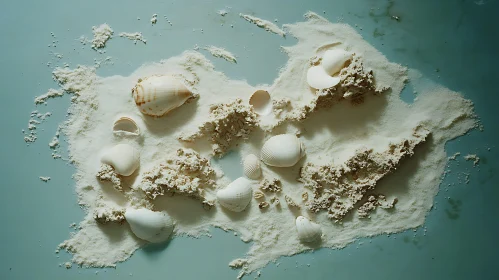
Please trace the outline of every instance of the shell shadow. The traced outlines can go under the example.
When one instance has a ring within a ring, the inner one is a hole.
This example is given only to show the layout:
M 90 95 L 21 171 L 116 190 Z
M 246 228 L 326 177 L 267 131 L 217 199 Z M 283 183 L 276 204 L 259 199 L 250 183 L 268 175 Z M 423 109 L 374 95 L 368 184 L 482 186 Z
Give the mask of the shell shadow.
M 172 238 L 172 236 L 165 241 L 160 243 L 145 243 L 147 244 L 141 248 L 144 252 L 147 258 L 152 259 L 157 259 L 161 257 L 161 253 L 165 250 L 167 249 L 171 242 Z
M 192 225 L 197 223 L 201 220 L 205 219 L 210 218 L 215 214 L 213 209 L 206 210 L 202 204 L 199 200 L 181 195 L 168 196 L 168 193 L 163 196 L 157 197 L 154 201 L 155 209 L 158 211 L 165 211 L 175 220 L 185 225 Z
M 246 208 L 246 209 L 240 212 L 234 212 L 224 208 L 224 207 L 221 206 L 216 209 L 216 211 L 220 210 L 221 211 L 230 219 L 233 221 L 238 221 L 245 220 L 249 215 L 250 211 L 247 210 L 251 207 L 257 207 L 258 207 L 258 205 L 254 205 L 252 206 L 253 202 L 253 199 L 252 199 Z
M 161 117 L 155 117 L 144 115 L 144 123 L 148 132 L 156 136 L 160 137 L 164 136 L 168 136 L 174 133 L 178 132 L 178 128 L 181 127 L 187 123 L 194 117 L 197 110 L 197 104 L 198 98 L 194 99 L 196 100 L 189 101 L 178 107 L 174 109 L 165 115 Z

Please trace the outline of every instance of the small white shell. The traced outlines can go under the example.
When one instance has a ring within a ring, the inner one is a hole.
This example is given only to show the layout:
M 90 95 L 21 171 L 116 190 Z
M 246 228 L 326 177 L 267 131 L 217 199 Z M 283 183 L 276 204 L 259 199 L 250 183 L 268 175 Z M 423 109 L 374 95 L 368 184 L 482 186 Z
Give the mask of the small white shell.
M 317 240 L 321 238 L 322 232 L 320 225 L 317 224 L 311 221 L 307 218 L 302 216 L 298 216 L 295 222 L 298 235 L 299 239 L 303 242 L 312 242 Z
M 243 162 L 243 172 L 246 177 L 253 180 L 257 180 L 261 175 L 261 170 L 260 161 L 257 156 L 253 155 L 255 154 L 250 154 L 245 157 L 245 158 Z
M 140 111 L 144 114 L 159 117 L 180 106 L 193 95 L 185 86 L 185 85 L 176 78 L 170 75 L 156 75 L 140 80 L 132 90 L 132 95 Z
M 117 173 L 124 176 L 128 176 L 132 174 L 138 167 L 140 163 L 140 155 L 138 150 L 128 144 L 118 144 L 110 149 L 102 156 L 101 161 L 102 163 L 111 165 Z
M 257 90 L 257 91 L 253 93 L 249 100 L 249 103 L 253 108 L 256 113 L 260 115 L 267 115 L 271 113 L 272 109 L 272 100 L 270 95 L 267 91 L 263 90 Z
M 290 167 L 296 164 L 304 154 L 304 147 L 300 140 L 296 136 L 292 134 L 283 134 L 274 136 L 267 140 L 264 144 L 261 150 L 261 160 L 266 164 L 270 166 L 281 167 Z
M 229 210 L 236 212 L 241 212 L 246 208 L 250 201 L 252 197 L 252 182 L 246 178 L 242 177 L 239 177 L 225 188 L 217 192 L 217 197 L 218 201 L 221 205 Z
M 328 74 L 321 65 L 317 66 L 313 66 L 308 69 L 307 76 L 307 83 L 308 83 L 310 87 L 317 89 L 325 89 L 330 88 L 336 85 L 340 82 L 340 78 L 338 77 L 333 77 Z
M 352 53 L 339 49 L 332 49 L 334 50 L 329 50 L 324 53 L 321 64 L 325 71 L 327 73 L 331 76 L 332 76 L 337 73 L 344 67 L 345 63 L 351 59 L 352 57 Z
M 134 120 L 133 118 L 125 116 L 121 116 L 114 122 L 113 129 L 113 133 L 118 136 L 122 135 L 129 136 L 136 136 L 140 135 L 140 130 L 137 124 Z
M 138 238 L 154 243 L 159 243 L 165 241 L 169 238 L 173 231 L 174 227 L 174 223 L 170 216 L 165 212 L 157 212 L 149 210 L 144 208 L 140 209 L 134 209 L 130 208 L 126 210 L 124 215 L 126 219 L 129 224 L 132 231 Z

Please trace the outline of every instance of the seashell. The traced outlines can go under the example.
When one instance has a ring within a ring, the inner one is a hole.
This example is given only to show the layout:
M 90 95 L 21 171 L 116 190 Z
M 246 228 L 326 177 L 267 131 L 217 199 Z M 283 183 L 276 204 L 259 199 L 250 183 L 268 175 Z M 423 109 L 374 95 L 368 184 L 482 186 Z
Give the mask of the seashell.
M 243 172 L 246 177 L 253 180 L 257 180 L 261 175 L 261 170 L 260 161 L 257 156 L 253 155 L 255 154 L 250 154 L 245 157 L 245 158 L 243 162 Z
M 341 79 L 338 77 L 333 77 L 329 75 L 321 65 L 317 66 L 313 66 L 308 69 L 307 76 L 307 83 L 308 83 L 310 87 L 317 89 L 325 89 L 330 88 L 337 85 L 340 81 Z
M 350 60 L 352 57 L 352 53 L 339 49 L 333 49 L 325 52 L 323 55 L 321 64 L 325 71 L 327 73 L 331 76 L 332 76 L 339 72 L 344 67 L 346 62 Z
M 304 154 L 304 147 L 300 140 L 296 136 L 292 134 L 283 134 L 274 136 L 267 140 L 264 144 L 261 150 L 261 160 L 266 164 L 270 166 L 281 167 L 290 167 L 296 164 Z
M 272 102 L 270 94 L 267 91 L 263 90 L 258 90 L 252 94 L 249 100 L 249 103 L 253 108 L 256 113 L 260 115 L 267 115 L 271 113 L 272 109 Z
M 128 176 L 132 174 L 138 167 L 140 162 L 140 155 L 138 150 L 128 144 L 118 144 L 109 150 L 102 156 L 101 161 L 102 163 L 111 165 L 117 173 L 124 176 Z
M 321 238 L 322 232 L 320 225 L 311 221 L 307 218 L 302 216 L 298 216 L 295 222 L 298 235 L 299 239 L 303 242 L 312 242 L 317 240 Z
M 236 212 L 241 212 L 246 208 L 250 201 L 252 197 L 252 182 L 248 179 L 244 177 L 239 177 L 225 188 L 217 192 L 217 197 L 218 201 L 221 205 L 229 210 Z
M 158 212 L 152 211 L 144 208 L 136 209 L 128 208 L 124 214 L 125 218 L 129 224 L 132 231 L 138 238 L 154 243 L 159 243 L 165 241 L 169 238 L 173 231 L 174 227 L 174 223 L 170 216 L 165 212 Z
M 130 117 L 122 116 L 115 121 L 113 127 L 113 132 L 115 135 L 136 136 L 140 135 L 140 131 L 138 126 L 134 119 Z
M 180 106 L 185 103 L 185 101 L 192 97 L 192 93 L 185 86 L 185 85 L 176 78 L 170 75 L 156 75 L 140 80 L 132 90 L 132 95 L 136 104 L 141 112 L 146 115 L 159 117 Z

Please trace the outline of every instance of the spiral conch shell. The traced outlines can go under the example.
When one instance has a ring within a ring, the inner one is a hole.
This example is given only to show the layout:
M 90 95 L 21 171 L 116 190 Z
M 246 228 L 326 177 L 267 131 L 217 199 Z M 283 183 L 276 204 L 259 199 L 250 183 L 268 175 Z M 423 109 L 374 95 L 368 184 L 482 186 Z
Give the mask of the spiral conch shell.
M 295 221 L 297 232 L 299 239 L 303 242 L 313 242 L 320 239 L 322 234 L 321 226 L 311 221 L 307 218 L 302 216 L 298 216 Z
M 174 228 L 174 222 L 169 215 L 165 212 L 158 212 L 152 211 L 144 208 L 138 209 L 134 209 L 130 208 L 126 210 L 125 215 L 126 220 L 129 224 L 132 231 L 138 238 L 154 243 L 158 243 L 166 241 L 172 233 Z
M 101 159 L 102 163 L 111 165 L 114 169 L 117 174 L 125 176 L 129 176 L 138 168 L 140 161 L 140 156 L 139 151 L 132 146 L 128 144 L 118 144 L 113 147 L 106 152 Z
M 244 158 L 243 165 L 243 172 L 246 177 L 253 180 L 257 180 L 261 175 L 261 170 L 260 161 L 258 157 L 253 154 L 249 154 Z
M 189 98 L 193 96 L 191 92 L 187 89 L 183 83 L 173 76 L 169 75 L 156 75 L 140 80 L 132 90 L 132 95 L 136 104 L 141 112 L 146 115 L 160 117 L 166 114 L 170 111 L 184 104 Z
M 282 134 L 280 135 L 274 136 L 267 140 L 264 144 L 261 150 L 261 160 L 266 164 L 270 166 L 281 167 L 290 167 L 296 164 L 304 154 L 305 150 L 303 145 L 299 139 L 295 135 L 291 134 Z
M 240 212 L 244 210 L 247 206 L 251 200 L 252 196 L 252 182 L 248 179 L 244 177 L 240 177 L 227 186 L 227 187 L 223 189 L 218 191 L 216 196 L 218 201 L 221 205 L 229 210 L 236 212 Z

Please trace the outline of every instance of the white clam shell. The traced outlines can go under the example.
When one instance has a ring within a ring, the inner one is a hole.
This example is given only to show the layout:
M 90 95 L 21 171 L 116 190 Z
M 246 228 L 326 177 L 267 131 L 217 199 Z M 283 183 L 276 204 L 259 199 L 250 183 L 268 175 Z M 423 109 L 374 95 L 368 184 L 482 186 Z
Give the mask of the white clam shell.
M 253 180 L 257 180 L 261 175 L 261 170 L 260 161 L 258 157 L 253 154 L 249 154 L 244 158 L 243 163 L 243 172 L 246 177 Z
M 170 216 L 165 212 L 157 212 L 149 210 L 144 208 L 140 209 L 136 209 L 128 208 L 125 213 L 125 217 L 130 226 L 131 230 L 138 238 L 154 243 L 159 243 L 165 241 L 169 238 L 173 231 L 174 227 L 174 223 Z
M 136 136 L 140 135 L 140 130 L 135 120 L 131 117 L 125 116 L 121 116 L 114 122 L 113 127 L 113 133 L 118 136 L 124 135 L 125 136 Z
M 140 155 L 139 151 L 132 146 L 128 144 L 118 144 L 110 149 L 102 156 L 101 161 L 102 163 L 111 165 L 118 174 L 125 176 L 130 176 L 138 167 L 140 163 Z
M 339 49 L 333 49 L 325 52 L 323 55 L 321 64 L 325 71 L 327 73 L 331 76 L 332 76 L 337 73 L 344 67 L 346 62 L 350 60 L 352 57 L 352 53 Z
M 263 90 L 256 90 L 252 95 L 249 100 L 249 103 L 253 108 L 256 113 L 260 115 L 267 115 L 271 113 L 272 109 L 272 100 L 270 95 L 267 91 Z
M 132 90 L 132 95 L 136 104 L 141 112 L 146 115 L 159 117 L 180 106 L 193 95 L 192 94 L 183 83 L 173 76 L 169 75 L 155 75 L 144 79 L 138 82 Z
M 248 179 L 244 177 L 239 177 L 225 188 L 217 192 L 217 199 L 220 204 L 225 208 L 232 211 L 236 212 L 240 212 L 244 210 L 247 206 L 251 200 L 252 196 L 252 182 Z
M 307 74 L 307 83 L 308 83 L 310 87 L 317 89 L 325 89 L 330 88 L 336 85 L 340 82 L 340 78 L 338 77 L 333 77 L 329 75 L 321 65 L 317 66 L 313 66 L 308 69 Z
M 267 140 L 264 144 L 261 150 L 261 160 L 266 164 L 270 166 L 281 167 L 290 167 L 296 164 L 304 154 L 304 147 L 300 140 L 296 136 L 292 134 L 283 134 L 274 136 Z
M 312 242 L 317 240 L 321 238 L 322 232 L 320 225 L 317 224 L 311 221 L 307 218 L 302 216 L 298 216 L 295 221 L 298 237 L 302 242 Z

